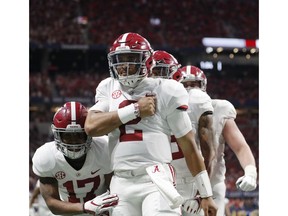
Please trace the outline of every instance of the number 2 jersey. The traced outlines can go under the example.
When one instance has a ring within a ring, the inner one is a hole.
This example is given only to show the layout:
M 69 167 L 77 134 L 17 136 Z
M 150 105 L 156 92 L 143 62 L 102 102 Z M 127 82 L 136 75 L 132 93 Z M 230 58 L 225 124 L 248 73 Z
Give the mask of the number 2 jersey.
M 46 143 L 37 149 L 32 159 L 33 165 L 33 172 L 40 177 L 49 177 L 56 178 L 58 182 L 58 187 L 61 200 L 72 202 L 85 202 L 107 191 L 105 184 L 104 174 L 112 173 L 110 162 L 110 159 L 108 151 L 108 136 L 103 136 L 92 139 L 91 147 L 87 153 L 85 162 L 83 166 L 80 170 L 75 170 L 66 160 L 63 154 L 58 150 L 54 141 Z
M 139 117 L 123 125 L 109 133 L 109 147 L 114 171 L 125 170 L 131 170 L 152 165 L 156 163 L 170 163 L 172 159 L 170 141 L 171 128 L 173 134 L 177 137 L 181 137 L 187 134 L 192 128 L 188 115 L 186 111 L 188 104 L 188 95 L 183 85 L 173 80 L 148 78 L 144 78 L 134 89 L 121 85 L 116 79 L 108 78 L 100 82 L 96 90 L 95 105 L 89 109 L 105 112 L 116 111 L 120 108 L 136 102 L 142 97 L 156 95 L 156 114 L 142 119 Z M 176 112 L 184 112 L 184 123 L 175 126 L 175 122 L 171 120 Z

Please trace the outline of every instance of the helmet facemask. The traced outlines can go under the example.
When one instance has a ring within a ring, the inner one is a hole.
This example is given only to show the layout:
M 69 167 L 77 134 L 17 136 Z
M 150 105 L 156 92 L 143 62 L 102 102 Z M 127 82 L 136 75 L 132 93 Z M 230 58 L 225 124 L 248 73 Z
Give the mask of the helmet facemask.
M 119 80 L 119 82 L 125 86 L 132 87 L 132 88 L 138 85 L 138 84 L 143 78 L 147 76 L 147 71 L 145 63 L 147 58 L 149 57 L 149 52 L 141 50 L 118 50 L 109 53 L 108 56 L 109 67 L 111 76 L 112 77 L 118 80 Z
M 80 125 L 74 124 L 67 125 L 67 127 L 65 128 L 57 128 L 52 124 L 51 128 L 54 135 L 54 141 L 55 139 L 57 149 L 61 152 L 62 152 L 65 157 L 72 159 L 76 159 L 81 157 L 87 153 L 90 148 L 92 140 L 92 137 L 86 135 L 86 134 L 84 130 Z

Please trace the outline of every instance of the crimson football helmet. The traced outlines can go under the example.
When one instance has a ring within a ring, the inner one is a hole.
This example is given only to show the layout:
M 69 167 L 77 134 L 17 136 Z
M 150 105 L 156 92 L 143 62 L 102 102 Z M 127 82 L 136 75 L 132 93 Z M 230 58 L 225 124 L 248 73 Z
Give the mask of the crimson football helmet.
M 92 141 L 92 137 L 88 136 L 87 135 L 84 130 L 84 126 L 86 118 L 88 112 L 86 107 L 81 104 L 82 103 L 72 101 L 65 103 L 62 107 L 58 109 L 53 118 L 53 122 L 51 126 L 52 131 L 54 136 L 54 139 L 56 143 L 57 149 L 63 153 L 63 155 L 71 159 L 76 159 L 81 157 L 86 154 L 90 147 Z
M 185 82 L 189 82 L 188 81 L 192 82 L 199 81 L 200 83 L 200 88 L 202 91 L 206 91 L 207 83 L 207 79 L 203 71 L 197 67 L 196 66 L 188 65 L 189 66 L 185 66 L 179 69 L 180 73 L 181 73 L 181 77 L 179 81 L 180 82 L 181 82 L 184 86 L 188 91 L 191 87 L 189 86 L 185 86 Z
M 146 61 L 150 56 L 153 51 L 149 42 L 145 38 L 138 34 L 129 32 L 121 35 L 114 42 L 108 54 L 108 61 L 109 65 L 110 75 L 124 85 L 132 88 L 136 86 L 143 78 L 147 76 L 147 69 L 145 65 Z
M 172 78 L 173 74 L 179 69 L 181 65 L 180 65 L 175 57 L 171 54 L 165 51 L 159 50 L 153 52 L 151 56 L 147 59 L 146 64 L 147 69 L 150 76 L 155 78 L 158 77 L 167 79 Z

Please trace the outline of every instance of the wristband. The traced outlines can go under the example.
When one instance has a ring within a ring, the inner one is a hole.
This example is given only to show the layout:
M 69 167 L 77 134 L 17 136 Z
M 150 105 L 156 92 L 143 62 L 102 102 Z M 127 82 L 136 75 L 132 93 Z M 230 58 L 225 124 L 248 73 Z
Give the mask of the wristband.
M 257 176 L 256 167 L 253 165 L 247 165 L 244 170 L 245 176 L 251 176 L 255 178 L 256 180 Z
M 213 195 L 210 180 L 208 176 L 207 170 L 203 170 L 195 176 L 196 181 L 195 182 L 196 186 L 199 191 L 200 195 L 201 198 L 205 198 L 210 197 Z
M 139 103 L 138 105 L 138 103 L 134 103 L 134 115 L 135 113 L 136 117 L 140 117 Z
M 131 104 L 122 108 L 118 109 L 118 111 L 117 111 L 120 121 L 124 124 L 138 117 L 139 113 L 140 114 L 139 110 L 139 106 L 136 102 L 135 104 Z M 136 104 L 138 105 L 135 105 Z

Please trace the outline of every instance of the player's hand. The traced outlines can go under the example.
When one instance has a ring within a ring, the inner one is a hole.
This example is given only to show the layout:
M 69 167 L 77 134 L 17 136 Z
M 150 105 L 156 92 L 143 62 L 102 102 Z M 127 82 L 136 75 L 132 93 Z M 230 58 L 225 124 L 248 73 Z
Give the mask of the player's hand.
M 198 214 L 200 212 L 201 208 L 201 200 L 200 196 L 196 196 L 192 198 L 185 201 L 182 205 L 182 207 L 183 211 L 184 211 L 190 214 Z
M 208 197 L 206 198 L 202 198 L 201 203 L 201 208 L 203 209 L 204 213 L 205 216 L 215 216 L 217 215 L 217 211 L 218 209 L 213 199 L 211 198 L 213 197 Z
M 245 172 L 244 176 L 240 177 L 236 182 L 236 187 L 239 189 L 243 191 L 251 191 L 255 190 L 257 186 L 257 181 L 256 183 L 257 176 L 256 167 L 251 165 L 249 165 L 245 167 Z
M 96 197 L 95 198 L 84 203 L 84 212 L 94 215 L 97 215 L 106 211 L 107 211 L 117 205 L 118 203 L 119 198 L 118 198 L 117 194 L 108 194 L 110 193 L 108 190 L 107 192 Z
M 140 98 L 137 102 L 139 106 L 140 116 L 142 118 L 154 115 L 156 111 L 156 97 L 154 96 L 150 96 L 148 97 L 144 97 Z

